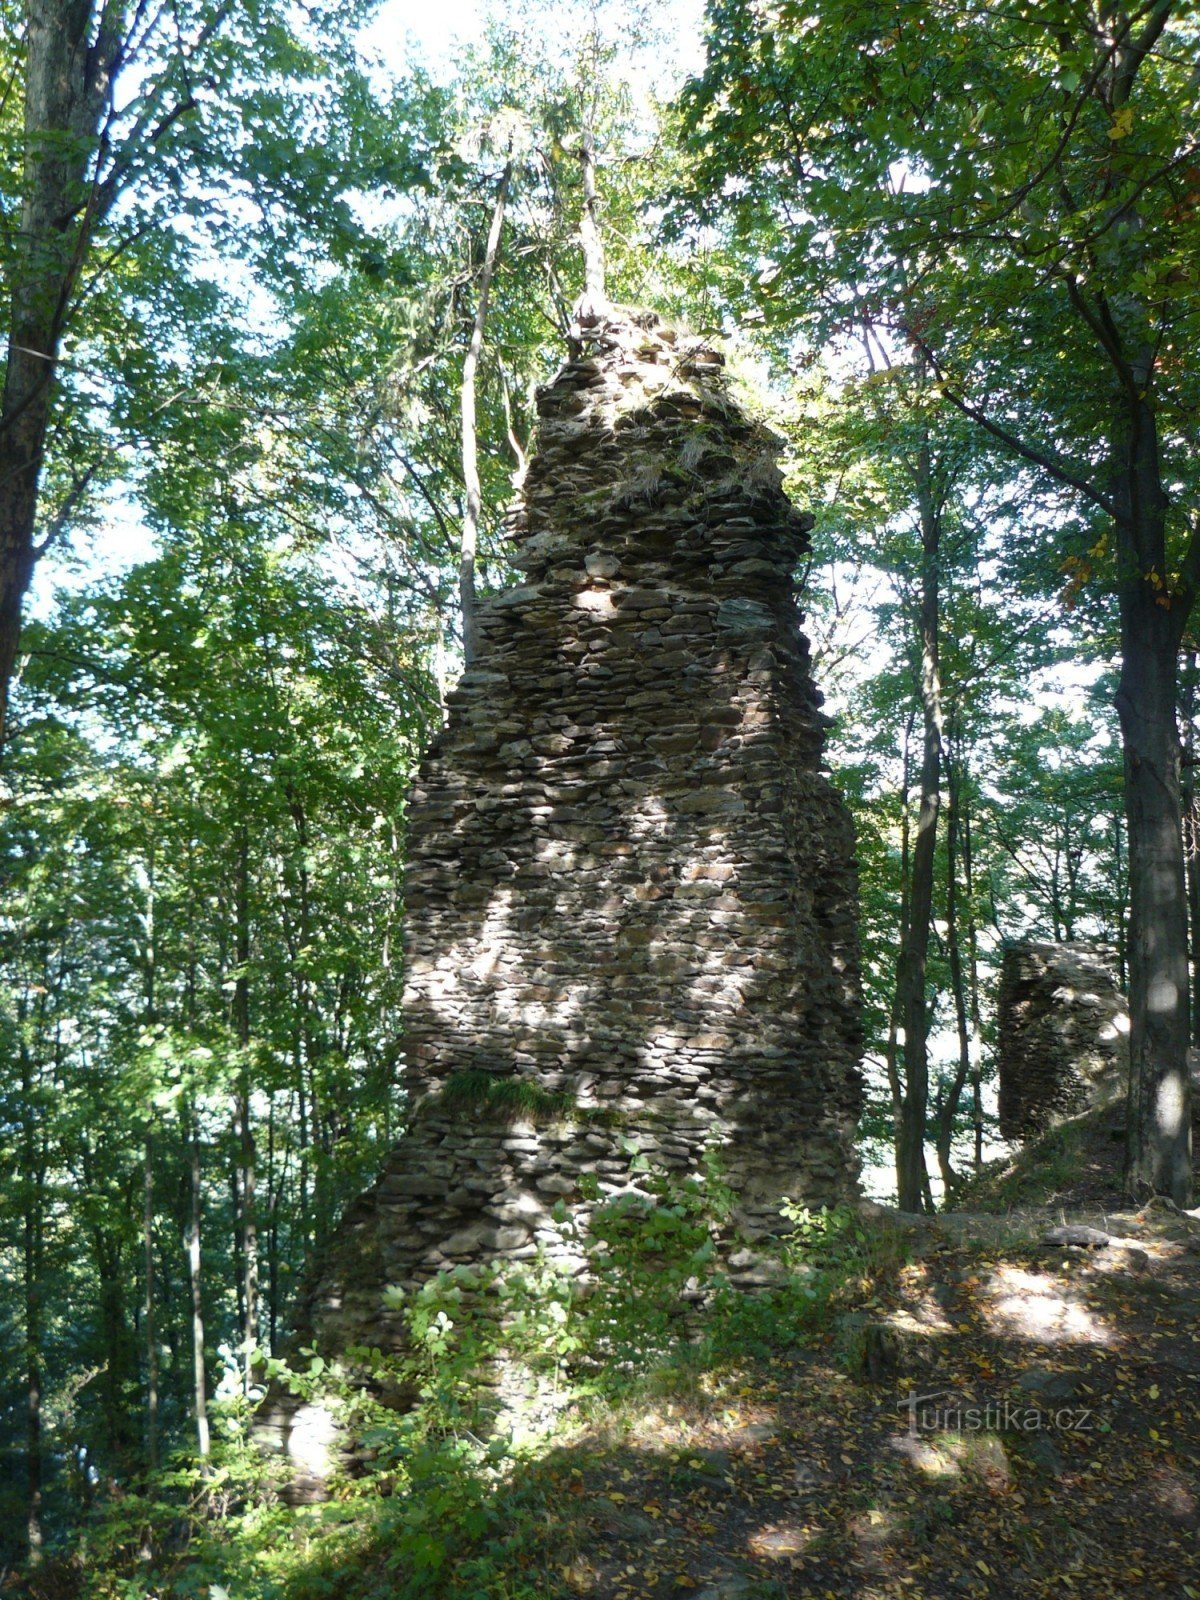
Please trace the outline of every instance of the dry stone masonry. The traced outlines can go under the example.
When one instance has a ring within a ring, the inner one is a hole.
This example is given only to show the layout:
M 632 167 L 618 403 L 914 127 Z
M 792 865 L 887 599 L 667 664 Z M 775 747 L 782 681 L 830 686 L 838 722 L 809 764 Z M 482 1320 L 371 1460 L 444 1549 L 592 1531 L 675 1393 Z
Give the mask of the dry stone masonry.
M 374 1188 L 353 1207 L 304 1308 L 308 1329 L 323 1348 L 397 1343 L 402 1317 L 384 1307 L 385 1285 L 413 1286 L 455 1263 L 520 1262 L 566 1250 L 551 1213 L 562 1200 L 584 1224 L 591 1204 L 637 1188 L 648 1162 L 681 1174 L 699 1172 L 715 1149 L 734 1193 L 742 1245 L 778 1227 L 781 1196 L 830 1203 L 857 1192 L 853 1134 L 860 1103 L 856 888 L 851 821 L 821 767 L 824 726 L 791 582 L 812 522 L 789 505 L 776 464 L 778 441 L 730 400 L 721 355 L 649 314 L 611 313 L 577 329 L 573 357 L 540 396 L 538 439 L 511 527 L 522 583 L 481 607 L 479 659 L 453 692 L 447 725 L 425 758 L 409 809 L 404 1028 L 411 1124 Z M 733 1249 L 734 1274 L 755 1281 L 750 1251 Z
M 997 1008 L 1000 1132 L 1005 1139 L 1022 1142 L 1057 1122 L 1124 1095 L 1128 1071 L 1128 1017 L 1126 1000 L 1119 990 L 1113 951 L 1105 947 L 1077 941 L 1068 943 L 1027 943 L 1010 946 L 1003 955 Z

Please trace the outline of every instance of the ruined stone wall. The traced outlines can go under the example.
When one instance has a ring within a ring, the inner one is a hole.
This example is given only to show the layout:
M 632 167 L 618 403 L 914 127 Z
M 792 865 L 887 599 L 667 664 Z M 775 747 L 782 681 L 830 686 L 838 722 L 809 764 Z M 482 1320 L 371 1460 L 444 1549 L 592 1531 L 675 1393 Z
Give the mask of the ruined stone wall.
M 832 1202 L 856 1192 L 853 1133 L 860 1104 L 856 886 L 850 817 L 820 768 L 824 727 L 791 584 L 810 524 L 783 495 L 773 438 L 731 403 L 718 354 L 648 315 L 611 315 L 582 330 L 576 355 L 539 397 L 539 435 L 511 530 L 524 582 L 481 607 L 479 659 L 452 693 L 448 724 L 424 760 L 409 812 L 404 1027 L 412 1122 L 375 1187 L 353 1207 L 308 1298 L 304 1320 L 324 1347 L 395 1342 L 401 1322 L 382 1302 L 385 1284 L 413 1285 L 459 1261 L 520 1261 L 563 1248 L 549 1213 L 561 1198 L 585 1220 L 591 1200 L 635 1188 L 646 1158 L 682 1174 L 696 1172 L 715 1146 L 736 1196 L 738 1230 L 752 1238 L 778 1225 L 780 1196 Z M 520 1120 L 522 1102 L 544 1115 Z
M 1003 1137 L 1017 1142 L 1034 1136 L 1058 1121 L 1124 1095 L 1128 1070 L 1128 1018 L 1125 997 L 1119 992 L 1113 952 L 1109 948 L 1078 941 L 1070 943 L 1029 943 L 1009 946 L 1003 957 L 997 1007 L 1000 1130 Z

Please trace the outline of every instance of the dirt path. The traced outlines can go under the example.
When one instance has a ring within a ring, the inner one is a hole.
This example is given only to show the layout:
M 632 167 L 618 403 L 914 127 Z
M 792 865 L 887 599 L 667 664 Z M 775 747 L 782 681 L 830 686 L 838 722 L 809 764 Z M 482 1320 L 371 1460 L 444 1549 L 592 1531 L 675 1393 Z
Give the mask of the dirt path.
M 1018 1219 L 947 1217 L 916 1229 L 913 1258 L 883 1282 L 863 1282 L 815 1348 L 778 1351 L 754 1367 L 712 1380 L 711 1392 L 646 1413 L 622 1435 L 588 1436 L 540 1464 L 525 1486 L 553 1555 L 545 1570 L 557 1590 L 604 1600 L 769 1600 L 774 1597 L 1086 1596 L 1200 1598 L 1200 1226 L 1157 1212 L 1125 1217 L 1029 1211 Z M 1127 1246 L 1046 1248 L 1038 1241 L 1063 1220 L 1091 1225 L 1129 1241 Z

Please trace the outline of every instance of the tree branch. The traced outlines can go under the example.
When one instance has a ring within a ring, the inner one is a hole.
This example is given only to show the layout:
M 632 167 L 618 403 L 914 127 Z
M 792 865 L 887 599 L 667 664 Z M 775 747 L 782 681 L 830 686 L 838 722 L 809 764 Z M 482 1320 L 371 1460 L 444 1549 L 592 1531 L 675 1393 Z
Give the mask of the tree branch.
M 1110 516 L 1115 516 L 1115 508 L 1111 500 L 1052 456 L 1028 444 L 949 387 L 944 372 L 933 351 L 919 335 L 906 330 L 925 354 L 937 377 L 942 394 L 958 410 L 1007 446 L 1023 459 L 1042 467 L 1059 483 L 1075 490 Z
M 1156 0 L 1139 35 L 1117 55 L 1118 67 L 1113 79 L 1112 104 L 1114 109 L 1123 106 L 1127 101 L 1139 69 L 1163 31 L 1173 9 L 1174 0 Z
M 1117 372 L 1123 388 L 1135 399 L 1139 393 L 1133 373 L 1119 343 L 1119 334 L 1105 305 L 1098 311 L 1093 311 L 1087 302 L 1075 274 L 1063 268 L 1062 276 L 1072 303 L 1082 319 L 1092 331 Z
M 1182 614 L 1185 619 L 1190 615 L 1200 591 L 1200 522 L 1193 525 L 1180 569 L 1180 598 L 1182 602 Z
M 34 560 L 40 559 L 62 534 L 101 464 L 97 461 L 88 466 L 82 473 L 75 475 L 70 488 L 52 521 L 43 540 L 34 547 Z

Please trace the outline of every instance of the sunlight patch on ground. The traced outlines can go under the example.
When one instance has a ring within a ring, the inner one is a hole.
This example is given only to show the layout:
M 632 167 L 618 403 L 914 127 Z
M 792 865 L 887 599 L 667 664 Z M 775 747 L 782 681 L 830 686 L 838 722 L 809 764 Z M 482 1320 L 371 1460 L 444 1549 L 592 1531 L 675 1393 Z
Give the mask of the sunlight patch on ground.
M 689 1448 L 739 1450 L 751 1449 L 777 1431 L 778 1411 L 771 1405 L 735 1399 L 730 1402 L 726 1385 L 712 1382 L 712 1374 L 705 1373 L 696 1385 L 697 1397 L 693 1402 L 681 1400 L 653 1402 L 641 1396 L 633 1413 L 622 1416 L 612 1439 L 657 1451 Z M 718 1410 L 699 1397 L 724 1399 L 727 1403 Z
M 952 1336 L 956 1330 L 942 1308 L 931 1298 L 912 1306 L 899 1308 L 889 1313 L 882 1319 L 886 1326 L 901 1334 L 928 1336 L 932 1335 Z
M 891 1441 L 891 1448 L 907 1462 L 928 1477 L 933 1479 L 956 1478 L 961 1475 L 961 1466 L 952 1454 L 941 1449 L 939 1436 L 922 1437 L 910 1434 L 896 1435 Z
M 1151 1496 L 1169 1520 L 1188 1526 L 1194 1526 L 1200 1506 L 1193 1488 L 1179 1470 L 1169 1464 L 1164 1464 L 1153 1470 L 1149 1486 Z
M 806 1523 L 787 1520 L 768 1525 L 753 1532 L 747 1542 L 750 1552 L 757 1557 L 778 1559 L 798 1555 L 806 1549 L 814 1536 L 812 1528 Z
M 989 1431 L 946 1431 L 919 1434 L 911 1433 L 895 1436 L 890 1443 L 895 1452 L 930 1479 L 955 1479 L 968 1472 L 996 1486 L 1004 1486 L 1012 1478 L 1004 1443 L 996 1433 Z
M 987 1320 L 996 1331 L 1049 1344 L 1078 1343 L 1109 1345 L 1115 1341 L 1111 1329 L 1074 1295 L 1052 1279 L 1009 1264 L 1001 1264 L 991 1275 L 982 1295 L 982 1309 Z
M 878 1508 L 871 1508 L 854 1515 L 848 1520 L 848 1528 L 865 1550 L 873 1550 L 887 1543 L 897 1535 L 896 1517 L 889 1511 Z

